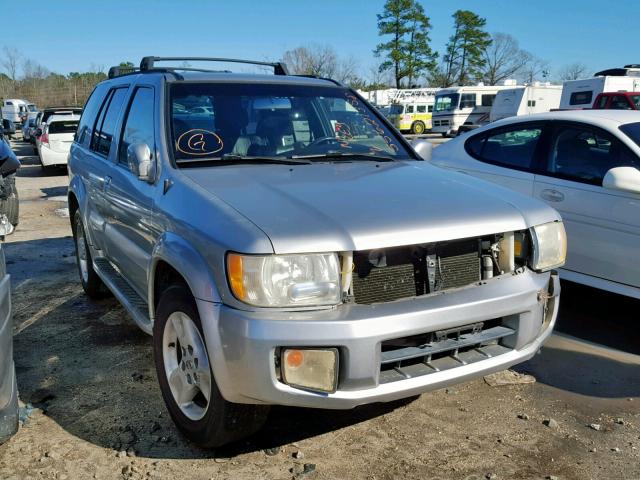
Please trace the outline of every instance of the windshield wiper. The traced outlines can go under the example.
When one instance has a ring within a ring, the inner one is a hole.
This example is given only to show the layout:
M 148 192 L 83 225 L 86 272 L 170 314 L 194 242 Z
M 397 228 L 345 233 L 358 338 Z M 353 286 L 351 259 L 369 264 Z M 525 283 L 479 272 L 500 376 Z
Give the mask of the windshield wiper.
M 374 161 L 379 162 L 392 162 L 397 160 L 390 156 L 379 155 L 375 154 L 344 152 L 339 152 L 329 152 L 321 154 L 295 155 L 289 158 L 296 159 L 304 159 L 312 161 L 320 160 L 339 161 L 349 161 L 355 159 Z
M 211 157 L 176 160 L 176 164 L 181 165 L 187 164 L 208 163 L 215 165 L 248 164 L 283 164 L 288 165 L 309 164 L 309 161 L 298 160 L 287 157 L 267 156 L 246 156 L 228 153 L 218 157 Z

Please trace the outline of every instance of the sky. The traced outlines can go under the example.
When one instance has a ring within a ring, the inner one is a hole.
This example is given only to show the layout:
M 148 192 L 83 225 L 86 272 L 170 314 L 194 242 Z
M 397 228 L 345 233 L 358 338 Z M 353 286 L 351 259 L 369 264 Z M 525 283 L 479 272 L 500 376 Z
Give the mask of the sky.
M 148 55 L 165 56 L 210 56 L 278 60 L 285 50 L 308 44 L 331 45 L 341 56 L 357 58 L 362 76 L 366 78 L 372 66 L 378 63 L 372 52 L 378 42 L 376 14 L 381 12 L 385 0 L 248 0 L 172 1 L 108 0 L 100 2 L 70 0 L 53 2 L 39 2 L 26 10 L 24 2 L 0 0 L 0 13 L 3 19 L 0 29 L 0 46 L 16 47 L 23 55 L 58 73 L 89 70 L 92 66 L 107 67 L 127 60 L 138 64 L 141 57 Z M 610 4 L 594 0 L 420 0 L 433 25 L 431 33 L 432 49 L 442 52 L 452 29 L 452 13 L 458 9 L 467 9 L 487 18 L 487 31 L 508 33 L 517 38 L 521 47 L 550 63 L 553 77 L 564 65 L 580 62 L 587 66 L 589 73 L 630 63 L 640 63 L 637 42 L 640 0 L 616 0 Z

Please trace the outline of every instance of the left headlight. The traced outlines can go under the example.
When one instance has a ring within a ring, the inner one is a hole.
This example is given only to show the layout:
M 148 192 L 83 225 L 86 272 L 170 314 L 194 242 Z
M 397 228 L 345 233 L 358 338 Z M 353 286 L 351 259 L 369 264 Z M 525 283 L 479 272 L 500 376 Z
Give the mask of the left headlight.
M 533 249 L 532 268 L 539 271 L 545 271 L 562 266 L 565 262 L 567 249 L 567 240 L 563 222 L 557 221 L 539 225 L 532 228 Z
M 341 301 L 340 268 L 337 253 L 290 255 L 243 255 L 230 252 L 227 256 L 227 276 L 231 290 L 236 298 L 250 305 L 266 307 L 316 306 L 337 304 Z

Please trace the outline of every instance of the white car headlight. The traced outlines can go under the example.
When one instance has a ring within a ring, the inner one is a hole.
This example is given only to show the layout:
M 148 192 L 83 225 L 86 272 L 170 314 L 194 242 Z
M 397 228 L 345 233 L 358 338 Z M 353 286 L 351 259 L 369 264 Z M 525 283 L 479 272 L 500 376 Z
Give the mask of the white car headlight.
M 531 229 L 533 242 L 533 250 L 532 269 L 540 271 L 544 271 L 559 267 L 565 263 L 567 248 L 567 242 L 566 233 L 562 221 L 556 221 L 536 226 Z
M 265 307 L 313 306 L 325 305 L 336 305 L 341 301 L 340 269 L 337 253 L 289 255 L 245 255 L 230 253 L 227 256 L 227 275 L 232 292 L 236 298 L 251 305 Z

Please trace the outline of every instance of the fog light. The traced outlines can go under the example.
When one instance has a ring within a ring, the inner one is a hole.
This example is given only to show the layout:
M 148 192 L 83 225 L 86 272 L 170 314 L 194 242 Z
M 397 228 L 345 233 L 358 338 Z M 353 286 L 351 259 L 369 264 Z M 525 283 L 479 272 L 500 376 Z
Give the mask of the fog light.
M 338 354 L 337 349 L 333 348 L 327 349 L 283 349 L 282 353 L 281 362 L 282 374 L 284 383 L 296 387 L 327 392 L 335 392 L 337 387 L 338 365 Z

